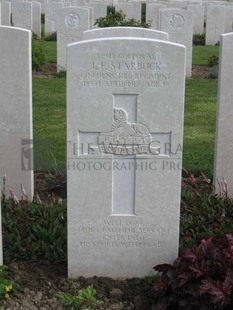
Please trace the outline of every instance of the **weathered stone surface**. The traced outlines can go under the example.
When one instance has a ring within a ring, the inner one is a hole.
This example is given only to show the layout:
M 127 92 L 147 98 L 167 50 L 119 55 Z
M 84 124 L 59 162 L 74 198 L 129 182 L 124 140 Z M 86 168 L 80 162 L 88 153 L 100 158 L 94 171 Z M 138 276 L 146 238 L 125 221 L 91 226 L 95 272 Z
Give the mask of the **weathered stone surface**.
M 2 1 L 0 5 L 1 7 L 1 25 L 8 26 L 12 25 L 11 24 L 11 3 L 6 1 Z
M 83 31 L 90 29 L 90 22 L 89 14 L 90 10 L 88 8 L 76 7 L 72 7 L 70 8 L 66 8 L 60 9 L 55 11 L 56 18 L 57 32 L 57 65 L 58 71 L 66 69 L 66 46 L 71 43 L 81 41 L 83 37 Z
M 67 50 L 67 142 L 68 212 L 68 268 L 70 277 L 84 276 L 139 277 L 150 275 L 154 266 L 159 263 L 170 263 L 177 257 L 179 232 L 180 187 L 181 187 L 182 145 L 185 71 L 185 47 L 174 43 L 142 38 L 108 38 L 80 42 L 68 45 Z
M 220 53 L 219 62 L 220 60 L 218 93 L 218 109 L 217 116 L 216 135 L 215 154 L 214 179 L 215 189 L 216 193 L 229 194 L 232 198 L 233 194 L 233 162 L 232 164 L 233 148 L 232 140 L 233 132 L 233 117 L 232 113 L 233 95 L 233 80 L 232 76 L 233 68 L 233 58 L 232 54 L 233 46 L 233 33 L 221 35 Z M 227 181 L 227 187 L 225 186 Z
M 30 3 L 14 1 L 11 5 L 12 5 L 12 20 L 14 27 L 17 27 L 25 29 L 32 30 L 32 3 Z
M 30 200 L 33 196 L 33 171 L 32 136 L 32 94 L 31 71 L 31 31 L 5 26 L 0 26 L 0 57 L 2 60 L 0 64 L 0 72 L 1 70 L 0 81 L 1 88 L 0 95 L 1 108 L 0 119 L 0 176 L 2 176 L 5 172 L 7 176 L 6 191 L 7 198 L 9 195 L 9 187 L 13 188 L 14 192 L 20 200 L 22 195 L 21 184 L 24 188 Z
M 206 37 L 205 44 L 208 45 L 214 45 L 218 42 L 220 41 L 220 35 L 224 33 L 225 32 L 226 16 L 226 8 L 222 6 L 215 6 L 209 5 L 207 6 L 206 25 Z
M 160 30 L 168 33 L 170 41 L 185 45 L 187 49 L 186 60 L 186 77 L 191 77 L 192 71 L 192 55 L 193 33 L 193 13 L 189 11 L 181 9 L 160 9 Z
M 33 32 L 37 35 L 38 38 L 41 38 L 41 3 L 37 2 L 32 2 L 32 11 L 33 19 L 32 28 Z
M 136 27 L 105 27 L 107 28 L 102 28 L 85 31 L 83 33 L 83 39 L 86 40 L 101 38 L 108 37 L 138 37 L 155 39 L 164 40 L 168 41 L 168 33 L 156 30 L 149 29 Z

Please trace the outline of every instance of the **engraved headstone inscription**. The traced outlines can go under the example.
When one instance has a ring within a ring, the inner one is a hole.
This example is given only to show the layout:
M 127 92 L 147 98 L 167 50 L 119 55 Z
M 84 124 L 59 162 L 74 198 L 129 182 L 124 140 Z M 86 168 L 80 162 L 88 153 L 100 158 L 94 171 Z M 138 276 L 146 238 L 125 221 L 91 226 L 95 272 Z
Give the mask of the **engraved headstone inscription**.
M 233 163 L 232 165 L 233 147 L 232 139 L 233 133 L 232 111 L 233 97 L 233 81 L 232 77 L 233 67 L 233 57 L 232 53 L 233 45 L 233 33 L 229 33 L 221 35 L 220 48 L 220 55 L 219 60 L 220 62 L 218 86 L 218 105 L 217 120 L 216 131 L 215 154 L 214 176 L 215 192 L 225 194 L 227 189 L 229 197 L 233 197 Z
M 151 274 L 155 265 L 159 263 L 170 263 L 177 257 L 179 233 L 179 208 L 180 200 L 183 118 L 185 71 L 185 46 L 170 42 L 144 38 L 126 37 L 96 39 L 70 44 L 67 48 L 67 166 L 68 188 L 68 262 L 69 276 L 74 277 L 80 276 L 141 277 Z
M 1 89 L 0 94 L 1 109 L 0 118 L 0 177 L 6 172 L 7 176 L 6 193 L 9 194 L 9 187 L 12 187 L 16 195 L 20 198 L 22 194 L 21 185 L 24 187 L 29 199 L 33 198 L 34 191 L 33 184 L 33 170 L 32 117 L 32 91 L 31 48 L 31 31 L 7 26 L 0 26 L 0 57 L 2 61 L 0 63 L 0 85 Z

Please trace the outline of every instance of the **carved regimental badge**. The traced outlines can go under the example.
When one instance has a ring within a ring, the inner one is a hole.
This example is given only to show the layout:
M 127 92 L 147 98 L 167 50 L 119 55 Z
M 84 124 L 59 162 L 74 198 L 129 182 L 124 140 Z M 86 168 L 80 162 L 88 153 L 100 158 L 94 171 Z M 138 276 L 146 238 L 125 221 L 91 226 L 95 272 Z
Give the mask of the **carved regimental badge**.
M 72 12 L 68 14 L 65 18 L 65 22 L 68 27 L 73 28 L 77 27 L 80 23 L 80 16 L 76 13 Z
M 154 155 L 159 155 L 160 151 L 160 144 L 152 141 L 152 136 L 149 130 L 146 125 L 139 123 L 132 123 L 128 122 L 128 117 L 127 113 L 124 109 L 120 108 L 114 108 L 114 121 L 112 125 L 112 130 L 109 132 L 101 132 L 98 137 L 98 144 L 99 152 L 104 154 L 125 155 L 143 154 Z
M 175 29 L 179 29 L 183 27 L 185 21 L 183 16 L 179 14 L 173 14 L 170 18 L 170 26 Z

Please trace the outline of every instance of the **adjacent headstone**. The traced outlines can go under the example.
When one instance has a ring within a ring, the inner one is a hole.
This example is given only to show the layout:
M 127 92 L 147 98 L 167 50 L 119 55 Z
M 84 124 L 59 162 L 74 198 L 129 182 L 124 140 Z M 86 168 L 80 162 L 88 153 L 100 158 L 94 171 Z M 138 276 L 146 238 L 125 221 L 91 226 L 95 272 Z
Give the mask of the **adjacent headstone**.
M 226 14 L 225 7 L 215 6 L 209 5 L 207 6 L 206 27 L 206 35 L 205 44 L 208 45 L 214 45 L 218 42 L 220 41 L 220 35 L 224 33 L 225 32 Z
M 56 31 L 56 16 L 54 11 L 58 9 L 60 9 L 64 7 L 64 4 L 61 2 L 50 2 L 45 5 L 45 33 L 52 33 Z
M 193 31 L 194 34 L 203 34 L 204 32 L 204 6 L 198 5 L 189 5 L 188 8 L 188 10 L 193 12 L 194 16 Z
M 159 9 L 164 8 L 166 8 L 166 5 L 157 3 L 150 3 L 146 4 L 146 22 L 150 24 L 152 29 L 158 29 L 159 27 Z
M 36 1 L 41 3 L 41 13 L 44 14 L 45 14 L 45 7 L 48 2 L 47 0 L 38 0 Z
M 178 254 L 180 197 L 182 157 L 181 153 L 182 145 L 185 74 L 185 47 L 171 42 L 141 38 L 107 38 L 84 41 L 67 46 L 67 126 L 68 228 L 68 269 L 69 277 L 85 276 L 134 277 L 141 277 L 152 274 L 153 268 L 157 263 L 172 263 Z
M 225 18 L 226 18 L 225 23 L 225 27 L 224 31 L 225 33 L 230 32 L 232 32 L 233 28 L 233 7 L 232 5 L 228 5 L 226 6 L 225 7 L 225 15 L 226 13 Z
M 33 174 L 32 133 L 32 104 L 31 47 L 31 31 L 5 26 L 0 26 L 0 58 L 5 61 L 0 61 L 0 85 L 1 89 L 0 94 L 1 109 L 0 118 L 0 176 L 7 173 L 7 186 L 6 191 L 9 195 L 9 187 L 13 188 L 14 191 L 20 200 L 22 194 L 21 189 L 21 183 L 24 188 L 30 200 L 33 196 Z
M 41 38 L 41 3 L 37 2 L 33 2 L 32 5 L 33 22 L 32 27 L 33 32 L 37 35 L 38 38 Z
M 186 77 L 191 77 L 192 71 L 192 55 L 193 33 L 193 13 L 189 11 L 181 9 L 160 9 L 160 30 L 168 33 L 170 41 L 178 43 L 185 45 L 187 49 L 186 60 Z
M 189 1 L 184 1 L 180 0 L 178 1 L 169 1 L 167 2 L 167 6 L 170 8 L 174 8 L 187 9 L 187 8 L 190 3 Z
M 103 17 L 106 17 L 107 15 L 107 4 L 101 3 L 96 3 L 92 2 L 88 4 L 88 8 L 89 7 L 93 8 L 93 20 L 91 26 L 91 28 L 96 28 L 97 26 L 95 25 L 96 19 Z
M 66 69 L 66 47 L 69 43 L 81 41 L 83 38 L 83 31 L 90 29 L 89 8 L 73 7 L 69 8 L 65 8 L 55 11 L 56 18 L 57 32 L 57 67 L 58 71 Z
M 86 40 L 101 38 L 110 37 L 138 37 L 155 39 L 168 41 L 168 34 L 164 32 L 161 31 L 144 28 L 136 27 L 107 27 L 105 28 L 96 29 L 85 31 L 83 33 L 83 39 Z
M 214 177 L 215 191 L 218 193 L 227 194 L 231 197 L 233 197 L 233 164 L 232 160 L 233 152 L 233 145 L 232 141 L 233 131 L 232 111 L 233 103 L 233 80 L 232 76 L 233 68 L 233 57 L 232 53 L 233 47 L 233 33 L 230 33 L 221 35 L 220 48 L 220 54 L 219 58 L 220 64 L 219 70 L 218 91 L 218 107 L 217 118 L 216 133 L 215 154 Z M 226 182 L 228 189 L 228 193 L 224 192 L 226 189 Z
M 137 21 L 141 21 L 141 2 L 120 2 L 115 5 L 115 9 L 116 11 L 120 11 L 121 10 L 126 16 L 125 15 L 126 20 L 130 19 L 134 19 Z
M 31 30 L 32 28 L 32 3 L 14 1 L 11 5 L 12 5 L 12 22 L 14 27 L 16 27 Z
M 6 1 L 7 2 L 1 2 L 1 25 L 10 26 L 11 26 L 11 3 Z

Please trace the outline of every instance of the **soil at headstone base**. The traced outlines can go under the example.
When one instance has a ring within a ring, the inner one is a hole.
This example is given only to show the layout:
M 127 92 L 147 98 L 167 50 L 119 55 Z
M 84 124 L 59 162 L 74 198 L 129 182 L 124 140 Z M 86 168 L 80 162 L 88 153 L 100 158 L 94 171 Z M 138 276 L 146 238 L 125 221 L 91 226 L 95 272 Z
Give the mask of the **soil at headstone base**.
M 140 279 L 136 278 L 123 280 L 114 280 L 110 278 L 98 277 L 87 278 L 81 277 L 75 280 L 67 279 L 67 270 L 66 263 L 56 264 L 46 261 L 41 261 L 11 262 L 9 265 L 9 271 L 10 277 L 16 281 L 19 286 L 18 292 L 12 297 L 8 299 L 0 309 L 11 310 L 48 310 L 72 309 L 65 306 L 61 296 L 65 292 L 74 293 L 92 284 L 97 293 L 96 297 L 101 303 L 90 309 L 109 310 L 119 310 L 123 309 L 132 310 L 147 310 L 152 309 L 150 298 L 152 283 L 146 279 Z M 89 309 L 86 305 L 77 309 Z

